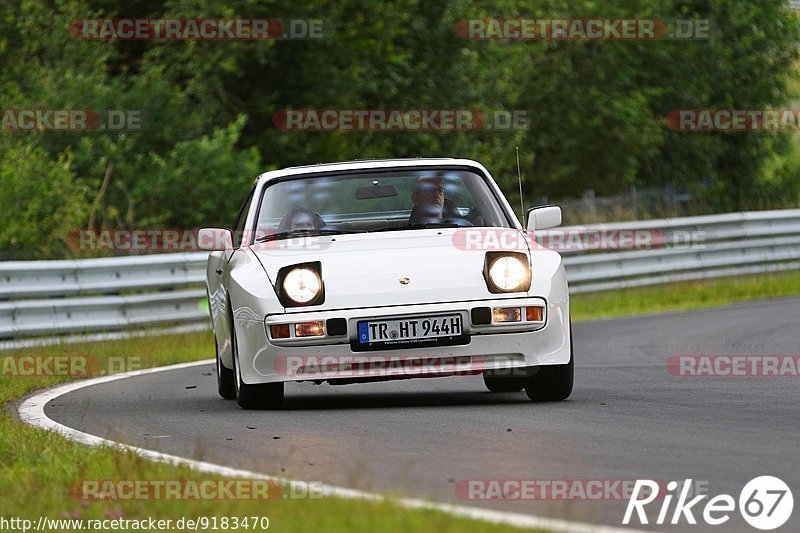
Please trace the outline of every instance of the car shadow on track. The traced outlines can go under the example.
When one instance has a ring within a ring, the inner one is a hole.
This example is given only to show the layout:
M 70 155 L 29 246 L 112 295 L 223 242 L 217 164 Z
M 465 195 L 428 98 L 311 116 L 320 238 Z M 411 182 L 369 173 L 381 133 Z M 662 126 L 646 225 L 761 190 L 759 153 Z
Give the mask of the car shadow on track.
M 344 395 L 333 390 L 328 393 L 308 395 L 287 394 L 281 407 L 281 411 L 306 410 L 369 409 L 439 407 L 488 406 L 523 404 L 532 404 L 523 392 L 515 393 L 467 392 L 397 392 L 381 393 L 369 392 L 359 393 L 349 392 Z

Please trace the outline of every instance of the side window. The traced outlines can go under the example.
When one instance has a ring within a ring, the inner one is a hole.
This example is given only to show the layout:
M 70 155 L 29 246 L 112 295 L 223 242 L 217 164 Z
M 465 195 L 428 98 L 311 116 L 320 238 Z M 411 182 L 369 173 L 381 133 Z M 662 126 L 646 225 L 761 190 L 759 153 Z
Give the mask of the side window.
M 255 185 L 251 190 L 246 199 L 240 208 L 232 229 L 233 237 L 233 243 L 234 249 L 240 247 L 243 239 L 248 210 L 250 204 L 255 190 Z

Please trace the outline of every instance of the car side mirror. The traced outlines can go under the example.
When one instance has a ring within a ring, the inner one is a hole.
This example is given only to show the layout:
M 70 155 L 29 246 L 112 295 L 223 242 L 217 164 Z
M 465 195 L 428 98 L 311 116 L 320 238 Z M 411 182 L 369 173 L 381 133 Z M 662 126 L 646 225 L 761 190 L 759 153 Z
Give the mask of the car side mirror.
M 542 206 L 532 208 L 527 211 L 527 231 L 530 232 L 557 227 L 562 223 L 562 217 L 561 208 L 557 206 Z
M 228 251 L 233 249 L 232 235 L 231 230 L 219 228 L 204 228 L 199 230 L 198 237 L 198 246 L 201 250 L 212 251 Z

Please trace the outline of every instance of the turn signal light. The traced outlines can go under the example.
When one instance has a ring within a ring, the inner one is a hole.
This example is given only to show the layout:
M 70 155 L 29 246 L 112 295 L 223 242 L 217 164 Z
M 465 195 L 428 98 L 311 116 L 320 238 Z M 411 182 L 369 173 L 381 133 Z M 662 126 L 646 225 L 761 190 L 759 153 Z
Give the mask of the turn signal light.
M 526 321 L 543 321 L 543 307 L 526 307 Z
M 270 328 L 271 334 L 273 339 L 281 339 L 290 337 L 290 329 L 289 324 L 280 324 L 278 325 L 271 325 Z
M 301 337 L 324 336 L 324 323 L 321 321 L 314 321 L 295 324 L 295 337 Z
M 522 319 L 522 312 L 520 307 L 515 307 L 511 308 L 493 308 L 493 322 L 497 323 L 512 322 L 520 322 Z

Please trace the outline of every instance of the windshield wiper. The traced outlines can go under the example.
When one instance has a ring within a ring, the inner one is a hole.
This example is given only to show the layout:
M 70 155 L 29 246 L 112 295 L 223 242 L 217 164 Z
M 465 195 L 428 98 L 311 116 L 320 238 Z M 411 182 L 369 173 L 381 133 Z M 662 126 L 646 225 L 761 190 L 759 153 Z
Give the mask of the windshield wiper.
M 308 236 L 336 235 L 341 234 L 351 234 L 364 233 L 367 231 L 357 231 L 334 229 L 303 229 L 301 230 L 295 230 L 287 231 L 266 235 L 255 240 L 256 243 L 259 243 L 301 236 L 305 237 Z
M 392 226 L 375 229 L 370 231 L 372 233 L 376 232 L 393 231 L 424 229 L 449 228 L 455 228 L 462 227 L 458 224 L 454 223 L 414 223 L 416 224 L 411 224 Z

